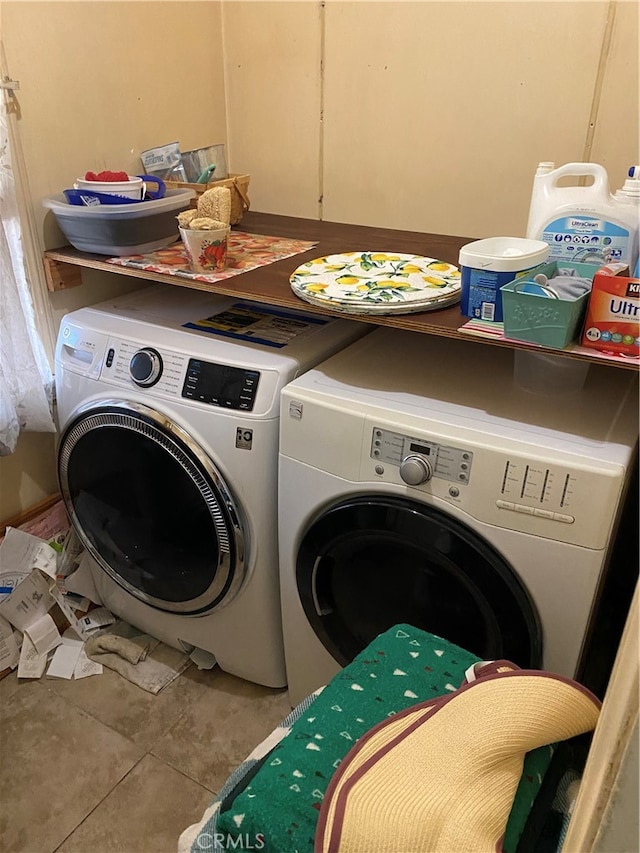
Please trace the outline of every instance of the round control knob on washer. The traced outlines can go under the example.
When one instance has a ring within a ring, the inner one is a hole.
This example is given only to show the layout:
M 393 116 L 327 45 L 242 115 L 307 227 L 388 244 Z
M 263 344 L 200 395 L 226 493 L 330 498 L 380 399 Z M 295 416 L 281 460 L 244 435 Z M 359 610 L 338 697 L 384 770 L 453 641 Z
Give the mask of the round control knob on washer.
M 153 385 L 159 380 L 162 373 L 163 365 L 162 358 L 156 350 L 151 348 L 144 348 L 137 351 L 130 360 L 129 369 L 131 377 L 136 384 L 143 387 L 148 387 Z
M 430 461 L 418 455 L 408 455 L 402 461 L 400 465 L 399 472 L 402 479 L 407 485 L 419 485 L 430 480 L 433 474 L 433 467 Z

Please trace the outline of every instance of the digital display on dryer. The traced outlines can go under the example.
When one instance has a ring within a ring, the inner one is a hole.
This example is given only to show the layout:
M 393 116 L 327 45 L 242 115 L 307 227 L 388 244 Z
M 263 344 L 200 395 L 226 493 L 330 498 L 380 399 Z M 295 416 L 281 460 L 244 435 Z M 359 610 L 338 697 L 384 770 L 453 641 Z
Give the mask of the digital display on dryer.
M 183 397 L 219 407 L 249 411 L 253 409 L 260 373 L 254 370 L 247 370 L 226 365 L 207 362 L 200 359 L 190 359 L 182 392 Z
M 425 446 L 414 443 L 410 443 L 410 448 L 411 452 L 420 453 L 424 455 L 429 455 L 432 449 L 428 446 Z

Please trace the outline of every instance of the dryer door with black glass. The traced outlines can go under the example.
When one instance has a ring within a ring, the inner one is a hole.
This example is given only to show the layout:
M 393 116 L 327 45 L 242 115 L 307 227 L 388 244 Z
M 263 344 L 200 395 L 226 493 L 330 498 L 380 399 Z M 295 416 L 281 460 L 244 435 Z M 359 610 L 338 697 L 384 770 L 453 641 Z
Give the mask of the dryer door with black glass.
M 244 539 L 240 515 L 229 489 L 212 460 L 182 428 L 151 408 L 133 402 L 105 401 L 98 406 L 85 408 L 63 433 L 58 454 L 58 471 L 62 494 L 74 526 L 83 544 L 109 576 L 135 597 L 156 608 L 185 615 L 208 612 L 232 599 L 244 577 Z
M 376 636 L 395 624 L 405 622 L 442 637 L 487 660 L 506 658 L 523 667 L 539 667 L 543 653 L 540 622 L 532 600 L 513 570 L 494 548 L 465 526 L 441 511 L 407 499 L 376 495 L 348 499 L 326 510 L 305 532 L 297 554 L 296 575 L 298 591 L 309 623 L 330 654 L 344 667 Z

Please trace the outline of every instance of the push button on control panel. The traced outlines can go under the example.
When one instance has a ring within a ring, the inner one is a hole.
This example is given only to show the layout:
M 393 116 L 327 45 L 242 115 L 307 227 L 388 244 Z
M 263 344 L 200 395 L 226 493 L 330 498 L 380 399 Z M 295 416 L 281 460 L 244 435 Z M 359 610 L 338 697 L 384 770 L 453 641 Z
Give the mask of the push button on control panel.
M 554 513 L 553 516 L 554 520 L 569 524 L 574 523 L 576 517 L 566 514 L 558 513 Z
M 500 509 L 521 513 L 564 523 L 571 524 L 575 522 L 575 517 L 567 514 L 557 513 L 547 510 L 524 505 L 500 499 L 496 501 L 496 506 Z
M 501 509 L 510 510 L 514 510 L 514 503 L 500 499 L 496 501 L 497 507 Z
M 543 509 L 535 508 L 534 511 L 534 515 L 540 517 L 549 519 L 553 519 L 555 514 L 552 511 Z
M 534 508 L 526 505 L 515 504 L 514 509 L 515 511 L 523 514 L 534 515 Z

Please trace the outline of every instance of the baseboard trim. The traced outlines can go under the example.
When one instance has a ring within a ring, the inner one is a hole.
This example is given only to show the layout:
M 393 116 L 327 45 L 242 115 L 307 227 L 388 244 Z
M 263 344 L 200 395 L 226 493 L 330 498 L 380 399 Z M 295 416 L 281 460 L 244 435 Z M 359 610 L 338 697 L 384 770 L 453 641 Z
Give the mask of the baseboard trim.
M 4 536 L 7 528 L 10 527 L 17 528 L 35 518 L 55 505 L 61 498 L 59 492 L 49 496 L 42 501 L 26 510 L 0 522 L 0 536 Z

